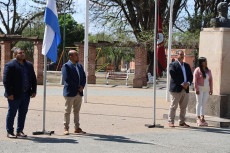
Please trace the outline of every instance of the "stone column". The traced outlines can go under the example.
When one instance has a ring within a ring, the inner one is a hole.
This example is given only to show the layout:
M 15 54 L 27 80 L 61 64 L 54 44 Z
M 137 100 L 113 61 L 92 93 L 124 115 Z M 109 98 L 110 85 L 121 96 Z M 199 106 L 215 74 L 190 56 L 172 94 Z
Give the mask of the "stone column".
M 136 88 L 142 88 L 143 85 L 147 85 L 146 71 L 147 67 L 147 53 L 145 48 L 141 47 L 136 47 L 135 50 L 135 76 L 133 82 L 133 87 Z
M 95 68 L 96 62 L 95 64 L 96 52 L 96 46 L 89 46 L 88 61 L 88 84 L 96 84 Z M 79 52 L 78 50 L 79 58 L 79 62 L 84 68 L 84 45 L 82 44 L 83 45 L 79 45 Z
M 3 81 L 3 77 L 4 67 L 6 63 L 10 61 L 11 57 L 11 41 L 1 41 L 1 68 L 0 81 Z
M 96 61 L 95 63 L 96 55 L 96 46 L 89 46 L 89 55 L 88 70 L 88 84 L 96 84 L 96 78 L 95 73 Z
M 229 52 L 230 44 L 229 42 L 230 38 L 230 29 L 228 28 L 204 28 L 200 35 L 199 57 L 206 57 L 209 69 L 212 71 L 213 81 L 213 95 L 209 96 L 209 100 L 206 104 L 206 114 L 208 115 L 220 117 L 230 117 L 230 101 L 228 97 L 230 96 L 230 78 L 229 80 L 230 72 L 230 50 Z M 190 97 L 189 105 L 188 110 L 190 112 L 195 113 L 195 106 L 196 102 L 194 92 Z
M 42 55 L 42 41 L 36 41 L 38 42 L 34 42 L 34 68 L 37 79 L 37 84 L 39 85 L 43 85 L 43 79 L 44 63 L 44 55 Z

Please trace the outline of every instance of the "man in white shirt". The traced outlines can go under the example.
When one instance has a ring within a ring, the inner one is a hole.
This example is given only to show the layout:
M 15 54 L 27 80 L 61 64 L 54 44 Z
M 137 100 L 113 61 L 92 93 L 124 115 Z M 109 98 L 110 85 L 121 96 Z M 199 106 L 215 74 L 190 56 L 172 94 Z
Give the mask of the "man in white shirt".
M 186 109 L 188 104 L 189 96 L 189 87 L 192 82 L 193 78 L 192 72 L 189 64 L 183 62 L 184 58 L 184 52 L 179 50 L 177 58 L 178 60 L 170 64 L 169 69 L 171 77 L 170 84 L 170 89 L 169 89 L 171 97 L 171 103 L 169 111 L 169 117 L 168 119 L 169 123 L 169 127 L 174 127 L 174 122 L 177 106 L 178 108 L 178 104 L 180 108 L 179 122 L 179 126 L 185 127 L 189 127 L 190 126 L 185 123 L 185 119 Z

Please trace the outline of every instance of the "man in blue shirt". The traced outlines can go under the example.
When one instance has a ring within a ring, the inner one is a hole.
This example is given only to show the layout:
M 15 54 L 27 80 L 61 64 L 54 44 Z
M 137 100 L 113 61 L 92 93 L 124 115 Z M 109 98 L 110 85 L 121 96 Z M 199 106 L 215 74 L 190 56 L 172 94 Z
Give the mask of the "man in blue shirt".
M 75 129 L 74 133 L 78 133 L 85 134 L 85 132 L 80 128 L 79 119 L 79 114 L 82 102 L 83 90 L 85 86 L 86 82 L 86 76 L 82 66 L 79 62 L 78 52 L 74 50 L 70 50 L 68 54 L 69 58 L 69 61 L 63 65 L 62 69 L 62 73 L 64 81 L 64 84 L 63 95 L 65 99 L 65 105 L 64 124 L 64 134 L 67 135 L 69 134 L 69 129 L 70 117 L 71 109 L 73 106 L 74 119 Z
M 3 78 L 3 82 L 5 89 L 5 96 L 8 100 L 8 111 L 7 115 L 6 122 L 7 137 L 11 138 L 24 137 L 28 137 L 23 132 L 26 116 L 27 113 L 30 100 L 30 97 L 33 98 L 36 96 L 37 83 L 33 65 L 25 60 L 25 55 L 24 50 L 18 48 L 13 51 L 15 52 L 14 53 L 15 59 L 14 59 L 5 65 L 4 70 Z M 17 111 L 18 113 L 18 122 L 16 132 L 16 136 L 14 133 L 14 121 Z

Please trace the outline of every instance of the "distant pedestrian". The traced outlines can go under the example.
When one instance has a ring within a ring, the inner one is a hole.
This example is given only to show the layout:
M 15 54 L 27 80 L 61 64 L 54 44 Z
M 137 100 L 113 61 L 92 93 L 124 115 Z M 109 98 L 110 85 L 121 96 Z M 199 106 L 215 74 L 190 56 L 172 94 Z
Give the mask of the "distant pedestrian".
M 205 112 L 205 105 L 208 100 L 209 96 L 213 94 L 213 80 L 211 71 L 207 66 L 207 60 L 205 57 L 201 57 L 198 59 L 199 65 L 200 66 L 196 68 L 194 72 L 194 84 L 196 95 L 196 106 L 197 124 L 199 126 L 208 126 L 208 124 L 205 120 L 204 118 Z
M 23 132 L 27 111 L 28 113 L 29 102 L 30 104 L 30 98 L 34 98 L 36 96 L 37 82 L 33 66 L 31 63 L 25 60 L 25 55 L 24 50 L 20 49 L 21 48 L 16 48 L 15 50 L 14 48 L 14 53 L 15 59 L 14 59 L 5 65 L 3 77 L 3 81 L 5 89 L 5 96 L 8 100 L 8 111 L 7 115 L 6 122 L 7 137 L 12 138 L 20 137 L 24 137 L 28 136 Z M 18 113 L 18 120 L 16 132 L 17 132 L 15 136 L 14 131 L 14 121 L 17 111 Z
M 169 111 L 169 117 L 168 119 L 169 123 L 169 127 L 174 127 L 174 122 L 177 106 L 178 108 L 178 103 L 180 107 L 179 124 L 180 126 L 184 127 L 188 127 L 190 126 L 185 123 L 185 119 L 186 109 L 188 104 L 189 92 L 189 86 L 191 85 L 193 78 L 192 72 L 189 64 L 183 62 L 184 58 L 184 53 L 183 51 L 179 51 L 177 57 L 178 60 L 171 63 L 169 67 L 169 71 L 171 76 L 170 85 L 170 89 L 169 89 L 171 97 L 171 103 Z
M 64 124 L 64 134 L 67 135 L 69 134 L 69 128 L 70 118 L 71 108 L 73 107 L 74 120 L 75 128 L 74 133 L 79 133 L 84 134 L 87 132 L 82 131 L 81 127 L 80 129 L 79 116 L 80 110 L 82 102 L 83 90 L 85 86 L 86 82 L 86 76 L 82 66 L 79 62 L 79 58 L 77 52 L 73 50 L 68 51 L 69 61 L 63 65 L 62 69 L 62 73 L 64 81 L 64 86 L 63 95 L 65 99 L 65 105 Z

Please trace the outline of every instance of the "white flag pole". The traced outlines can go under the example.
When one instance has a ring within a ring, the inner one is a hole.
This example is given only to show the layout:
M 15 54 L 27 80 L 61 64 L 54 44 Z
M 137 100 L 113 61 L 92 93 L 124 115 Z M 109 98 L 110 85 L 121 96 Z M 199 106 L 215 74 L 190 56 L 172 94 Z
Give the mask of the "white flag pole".
M 47 71 L 47 58 L 48 57 L 44 56 L 44 65 L 43 80 L 43 84 L 44 88 L 43 95 L 43 128 L 42 132 L 45 132 L 45 123 L 46 115 L 45 117 L 46 113 L 45 115 L 46 109 L 46 85 Z
M 154 84 L 153 90 L 154 94 L 154 98 L 153 102 L 154 104 L 153 108 L 154 106 L 153 111 L 153 125 L 157 124 L 156 123 L 156 74 L 157 76 L 156 71 L 156 59 L 157 53 L 156 55 L 157 49 L 157 42 L 158 26 L 158 3 L 159 5 L 158 0 L 155 0 L 155 27 L 154 36 L 155 34 L 154 39 L 154 67 L 153 71 L 154 77 L 153 83 L 154 82 L 153 86 Z
M 170 80 L 169 67 L 171 60 L 171 53 L 172 37 L 172 30 L 173 14 L 173 10 L 174 0 L 171 0 L 170 9 L 170 16 L 169 29 L 169 33 L 168 48 L 168 53 L 167 68 L 167 82 L 166 97 L 166 101 L 169 102 L 170 100 L 169 88 L 170 84 Z
M 44 65 L 43 80 L 43 84 L 44 88 L 43 93 L 43 116 L 42 131 L 38 131 L 31 133 L 34 135 L 45 135 L 43 134 L 48 135 L 54 134 L 54 131 L 46 131 L 45 125 L 46 115 L 46 86 L 47 70 L 47 58 L 45 54 L 44 59 Z
M 89 0 L 86 0 L 86 7 L 85 14 L 86 12 L 85 19 L 85 34 L 84 49 L 84 68 L 86 75 L 86 84 L 84 90 L 84 101 L 86 104 L 87 100 L 87 90 L 88 74 L 88 40 L 89 24 Z
M 156 68 L 157 64 L 156 60 L 157 52 L 156 54 L 157 50 L 157 43 L 158 37 L 157 39 L 158 29 L 158 7 L 159 1 L 157 0 L 155 0 L 155 23 L 154 38 L 154 65 L 153 72 L 154 76 L 153 85 L 153 91 L 154 95 L 153 100 L 153 124 L 148 124 L 144 125 L 147 126 L 148 128 L 152 128 L 159 127 L 157 128 L 162 128 L 165 126 L 157 125 L 156 124 L 156 74 L 157 76 L 156 72 Z

